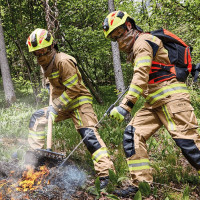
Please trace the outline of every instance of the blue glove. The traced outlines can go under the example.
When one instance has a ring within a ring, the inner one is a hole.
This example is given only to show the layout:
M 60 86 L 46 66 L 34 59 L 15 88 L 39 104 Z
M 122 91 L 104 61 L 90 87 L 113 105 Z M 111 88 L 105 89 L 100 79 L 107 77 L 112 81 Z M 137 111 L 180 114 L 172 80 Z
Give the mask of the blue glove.
M 58 112 L 54 109 L 52 105 L 50 105 L 47 110 L 46 117 L 48 120 L 49 114 L 51 118 L 53 123 L 54 123 L 57 116 L 58 116 Z
M 110 113 L 110 117 L 115 119 L 119 121 L 120 122 L 124 120 L 124 118 L 129 112 L 120 106 L 116 106 L 118 107 L 114 107 L 111 111 Z

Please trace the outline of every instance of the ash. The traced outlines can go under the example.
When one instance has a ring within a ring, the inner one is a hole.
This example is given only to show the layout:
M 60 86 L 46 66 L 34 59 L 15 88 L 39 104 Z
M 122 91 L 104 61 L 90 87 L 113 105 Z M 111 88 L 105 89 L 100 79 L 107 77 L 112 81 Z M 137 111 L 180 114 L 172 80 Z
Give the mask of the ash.
M 86 184 L 88 177 L 85 172 L 74 164 L 68 164 L 57 173 L 55 173 L 55 176 L 50 180 L 50 184 L 47 184 L 47 180 L 44 180 L 40 187 L 36 190 L 32 191 L 25 191 L 27 192 L 17 191 L 13 188 L 13 184 L 16 184 L 18 180 L 22 177 L 22 173 L 24 172 L 24 167 L 17 164 L 19 163 L 13 161 L 7 162 L 0 161 L 0 183 L 6 183 L 1 185 L 0 186 L 0 200 L 23 200 L 27 199 L 32 200 L 40 200 L 38 199 L 47 200 L 71 200 L 75 199 L 72 196 L 79 191 L 83 189 L 84 184 Z M 10 172 L 13 171 L 13 173 Z
M 70 195 L 74 193 L 76 190 L 84 185 L 87 179 L 87 176 L 85 172 L 74 165 L 68 165 L 63 168 L 60 171 L 54 178 L 51 182 L 50 184 L 52 185 L 56 185 L 59 188 L 63 190 L 64 190 L 63 195 L 63 199 L 68 198 L 69 200 Z

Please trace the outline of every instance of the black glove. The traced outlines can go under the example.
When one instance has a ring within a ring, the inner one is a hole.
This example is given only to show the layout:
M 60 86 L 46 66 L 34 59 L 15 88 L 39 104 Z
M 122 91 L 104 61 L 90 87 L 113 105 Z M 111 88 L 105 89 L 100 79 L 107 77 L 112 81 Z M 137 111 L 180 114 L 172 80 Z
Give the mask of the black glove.
M 50 84 L 48 84 L 50 83 L 46 84 L 46 89 L 48 90 L 48 94 L 50 94 Z

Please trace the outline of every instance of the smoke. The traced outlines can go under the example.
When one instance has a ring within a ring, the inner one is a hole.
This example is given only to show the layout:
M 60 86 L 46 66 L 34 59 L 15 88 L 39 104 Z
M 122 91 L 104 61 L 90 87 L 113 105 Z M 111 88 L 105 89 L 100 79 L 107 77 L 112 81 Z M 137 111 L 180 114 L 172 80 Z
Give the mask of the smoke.
M 60 188 L 64 190 L 63 195 L 63 199 L 69 199 L 71 195 L 72 194 L 79 188 L 84 185 L 87 179 L 87 176 L 85 172 L 77 167 L 78 166 L 71 165 L 65 166 L 62 170 L 55 178 L 51 183 L 53 185 L 55 185 Z

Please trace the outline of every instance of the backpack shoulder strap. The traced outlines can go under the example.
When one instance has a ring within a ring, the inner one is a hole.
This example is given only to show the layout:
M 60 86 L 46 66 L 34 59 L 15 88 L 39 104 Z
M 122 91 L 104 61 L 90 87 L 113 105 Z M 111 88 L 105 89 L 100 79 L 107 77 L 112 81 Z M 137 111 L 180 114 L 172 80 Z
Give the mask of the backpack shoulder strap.
M 149 33 L 157 37 L 163 41 L 163 43 L 176 43 L 181 45 L 185 47 L 189 47 L 188 46 L 184 41 L 174 34 L 169 31 L 165 29 L 162 28 L 154 31 L 152 31 Z

